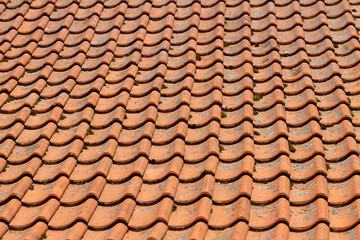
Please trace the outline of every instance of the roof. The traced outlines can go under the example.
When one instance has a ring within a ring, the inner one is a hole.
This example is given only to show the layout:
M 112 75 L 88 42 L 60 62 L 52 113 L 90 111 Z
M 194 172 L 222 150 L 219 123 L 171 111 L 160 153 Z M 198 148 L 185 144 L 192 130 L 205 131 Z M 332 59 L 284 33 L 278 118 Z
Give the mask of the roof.
M 360 26 L 360 2 L 356 0 L 273 0 L 213 0 L 209 1 L 139 0 L 50 0 L 3 0 L 0 4 L 0 167 L 0 234 L 6 239 L 191 239 L 360 239 L 360 171 L 359 146 L 360 106 L 360 47 L 358 30 Z

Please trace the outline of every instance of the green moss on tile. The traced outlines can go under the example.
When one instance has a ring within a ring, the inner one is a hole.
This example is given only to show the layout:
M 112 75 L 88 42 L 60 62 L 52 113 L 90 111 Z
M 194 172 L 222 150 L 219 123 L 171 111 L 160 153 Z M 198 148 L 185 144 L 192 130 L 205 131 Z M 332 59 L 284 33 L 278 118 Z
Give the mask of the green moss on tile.
M 260 72 L 259 71 L 258 68 L 254 66 L 253 68 L 253 72 L 256 73 Z
M 227 114 L 226 113 L 222 111 L 221 114 L 221 118 L 226 118 L 227 116 Z
M 292 190 L 294 185 L 294 183 L 291 179 L 290 181 L 290 190 Z
M 116 62 L 114 61 L 116 60 L 114 56 L 112 59 L 112 62 Z
M 172 212 L 174 212 L 178 209 L 177 208 L 176 204 L 173 204 L 172 208 Z
M 219 151 L 221 152 L 225 150 L 224 146 L 220 144 L 219 145 Z
M 34 187 L 32 183 L 29 188 L 29 190 L 34 190 Z
M 14 98 L 9 95 L 6 101 L 6 103 L 14 101 Z
M 355 116 L 353 110 L 350 110 L 350 113 L 353 118 Z
M 320 104 L 321 100 L 316 97 L 316 102 L 319 102 Z
M 289 144 L 289 148 L 290 152 L 296 153 L 294 152 L 296 152 L 296 148 L 290 143 Z
M 326 167 L 328 171 L 329 170 L 332 169 L 328 163 L 326 163 Z
M 66 119 L 66 116 L 62 114 L 61 113 L 60 120 L 62 120 Z
M 257 94 L 256 93 L 253 97 L 254 101 L 258 101 L 262 99 L 262 96 Z
M 2 58 L 0 62 L 8 62 L 8 59 L 7 58 L 3 58 L 3 60 Z
M 258 135 L 256 136 L 260 135 L 260 132 L 256 131 L 254 131 L 254 135 Z
M 1 172 L 6 172 L 7 167 L 8 169 L 8 165 L 7 162 Z
M 224 48 L 229 46 L 229 43 L 225 42 L 223 44 Z
M 46 233 L 43 233 L 39 239 L 39 240 L 43 240 L 48 238 L 47 237 Z
M 137 81 L 135 79 L 134 81 L 134 85 L 137 86 L 139 85 Z
M 167 89 L 168 87 L 164 84 L 163 83 L 161 89 Z
M 196 59 L 197 61 L 201 61 L 202 59 L 202 57 L 200 55 L 196 54 Z
M 87 131 L 86 135 L 88 136 L 89 135 L 94 135 L 94 132 L 89 128 Z
M 351 100 L 348 96 L 347 99 L 347 100 L 349 104 L 351 104 Z

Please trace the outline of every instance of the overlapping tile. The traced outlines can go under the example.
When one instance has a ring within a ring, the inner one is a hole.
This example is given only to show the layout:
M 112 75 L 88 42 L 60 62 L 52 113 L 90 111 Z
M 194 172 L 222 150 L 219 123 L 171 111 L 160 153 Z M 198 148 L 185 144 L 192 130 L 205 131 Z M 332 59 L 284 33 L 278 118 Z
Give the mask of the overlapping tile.
M 155 239 L 355 239 L 359 238 L 358 198 L 360 106 L 359 57 L 360 2 L 351 0 L 321 1 L 219 0 L 93 1 L 13 1 L 0 2 L 0 158 L 0 234 L 3 239 Z

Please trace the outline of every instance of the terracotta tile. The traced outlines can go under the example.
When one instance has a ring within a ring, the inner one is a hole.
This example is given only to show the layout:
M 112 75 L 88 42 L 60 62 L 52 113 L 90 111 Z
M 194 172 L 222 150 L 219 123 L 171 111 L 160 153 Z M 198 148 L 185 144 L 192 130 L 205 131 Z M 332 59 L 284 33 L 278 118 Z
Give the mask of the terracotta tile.
M 42 138 L 37 142 L 36 143 L 29 146 L 18 146 L 20 145 L 15 146 L 15 147 L 11 153 L 8 158 L 8 161 L 12 163 L 18 163 L 16 164 L 22 163 L 28 160 L 33 157 L 42 157 L 45 153 L 49 145 L 49 143 L 46 139 Z
M 329 160 L 330 161 L 339 161 L 344 160 L 348 156 L 351 154 L 358 154 L 359 150 L 356 142 L 354 138 L 350 137 L 346 137 L 341 141 L 335 144 L 324 144 L 325 156 L 325 158 Z
M 185 142 L 182 140 L 177 138 L 173 141 L 165 145 L 158 146 L 156 145 L 152 145 L 150 149 L 149 158 L 150 161 L 157 162 L 163 162 L 175 156 L 183 156 L 186 149 Z
M 280 198 L 274 202 L 267 205 L 253 205 L 251 206 L 250 215 L 250 221 L 249 226 L 255 229 L 259 230 L 268 228 L 273 225 L 279 222 L 279 221 L 284 222 L 289 222 L 290 215 L 289 206 L 289 202 L 283 198 Z
M 84 145 L 82 141 L 78 139 L 75 139 L 74 141 L 66 145 L 62 146 L 54 146 L 50 145 L 44 155 L 42 159 L 47 163 L 57 163 L 63 160 L 68 157 L 73 157 L 77 158 L 79 155 Z
M 356 225 L 357 192 L 356 179 L 360 169 L 357 131 L 360 125 L 357 95 L 360 91 L 357 70 L 359 66 L 358 19 L 360 10 L 358 1 L 327 0 L 323 3 L 312 0 L 270 2 L 263 0 L 246 1 L 232 0 L 226 2 L 215 0 L 205 2 L 157 0 L 150 3 L 144 0 L 79 1 L 75 0 L 21 2 L 13 0 L 0 5 L 1 36 L 0 93 L 0 144 L 0 180 L 3 190 L 0 232 L 4 239 L 157 239 L 208 239 L 212 238 L 259 239 L 355 238 L 359 235 Z M 55 206 L 46 212 L 48 202 L 54 202 Z
M 130 120 L 136 120 L 133 118 L 131 118 L 131 114 L 129 114 L 125 115 L 125 109 L 123 107 L 119 106 L 113 110 L 107 113 L 98 113 L 94 114 L 94 110 L 90 108 L 87 108 L 89 113 L 91 112 L 91 116 L 88 117 L 89 121 L 92 117 L 91 126 L 92 127 L 98 129 L 107 127 L 115 123 L 115 122 L 119 122 L 120 123 L 124 121 L 124 125 L 126 124 L 125 117 L 125 116 Z M 133 114 L 136 119 L 137 114 Z M 138 121 L 141 119 L 137 119 Z M 134 123 L 133 121 L 130 122 Z M 141 124 L 142 123 L 138 124 L 141 125 Z
M 28 239 L 37 239 L 41 237 L 48 227 L 47 227 L 46 223 L 42 222 L 38 222 L 29 228 L 22 230 L 10 230 L 6 232 L 3 236 L 3 239 Z
M 148 115 L 141 118 L 144 118 L 142 119 L 156 121 L 156 126 L 163 128 L 167 128 L 174 125 L 180 121 L 185 121 L 186 123 L 190 117 L 190 109 L 187 105 L 183 105 L 174 111 L 170 112 L 163 112 L 155 113 L 156 109 L 152 108 L 154 107 L 149 107 L 146 111 L 148 112 L 143 112 L 142 115 Z M 188 122 L 192 125 L 194 121 L 197 122 L 204 121 L 203 119 L 199 119 L 197 116 L 193 116 L 192 117 Z M 209 118 L 210 118 L 212 113 L 212 109 L 210 109 L 206 111 L 208 116 L 205 116 Z M 136 117 L 136 114 L 127 114 L 128 116 L 132 118 Z M 213 109 L 214 108 L 215 108 L 219 109 L 217 105 L 214 105 Z M 194 115 L 197 113 L 195 112 L 194 111 Z M 126 124 L 126 121 L 123 123 Z
M 13 183 L 15 182 L 26 175 L 32 177 L 34 176 L 36 172 L 39 168 L 42 161 L 38 158 L 32 158 L 31 160 L 26 162 L 26 163 L 18 165 L 12 165 L 5 163 L 3 167 L 2 171 L 0 175 L 0 181 L 2 184 L 5 183 Z
M 115 222 L 117 221 L 121 221 L 128 222 L 131 216 L 136 204 L 134 200 L 130 199 L 125 199 L 124 201 L 117 205 L 108 207 L 98 206 L 95 211 L 89 222 L 89 226 L 98 229 L 106 228 L 111 225 Z M 105 216 L 105 218 L 102 217 Z
M 132 161 L 134 161 L 137 157 L 144 156 L 148 156 L 150 151 L 150 141 L 147 139 L 143 139 L 137 143 L 130 146 L 118 146 L 114 155 L 114 159 L 113 160 L 117 163 L 126 163 Z
M 66 207 L 68 206 L 60 206 L 53 216 L 48 224 L 49 227 L 56 229 L 58 229 L 66 227 L 73 225 L 76 221 L 82 221 L 87 223 L 91 217 L 95 210 L 97 206 L 97 201 L 92 198 L 89 198 L 83 203 L 79 205 Z
M 253 174 L 254 180 L 259 181 L 269 181 L 276 178 L 278 176 L 282 174 L 287 175 L 289 175 L 291 170 L 290 159 L 284 155 L 270 162 L 258 163 L 256 163 L 255 168 L 253 171 Z
M 55 127 L 53 132 L 56 132 L 52 136 L 50 140 L 51 144 L 56 145 L 65 145 L 72 141 L 76 138 L 81 139 L 85 138 L 85 134 L 86 135 L 89 128 L 88 124 L 86 123 L 80 123 L 79 125 L 69 129 L 68 130 L 64 129 L 59 129 Z
M 78 204 L 88 198 L 92 197 L 96 199 L 100 196 L 102 190 L 106 182 L 104 178 L 100 176 L 99 176 L 90 182 L 83 184 L 69 184 L 61 198 L 60 201 L 63 204 L 70 205 L 74 205 Z
M 72 79 L 70 79 L 58 85 L 48 84 L 47 85 L 43 90 L 40 95 L 44 98 L 52 98 L 56 96 L 57 96 L 63 92 L 69 93 L 74 86 L 75 85 L 75 81 Z
M 25 195 L 22 199 L 22 202 L 29 205 L 38 205 L 46 201 L 51 198 L 55 198 L 55 199 L 59 200 L 63 194 L 69 183 L 69 182 L 68 178 L 62 176 L 53 182 L 48 184 L 32 184 L 33 188 L 27 191 Z
M 302 232 L 298 232 L 292 231 L 289 233 L 289 238 L 299 238 L 299 239 L 308 237 L 313 238 L 324 239 L 328 239 L 329 237 L 329 233 L 331 237 L 331 234 L 329 228 L 326 224 L 322 223 L 320 223 L 313 228 L 307 231 Z
M 49 182 L 57 178 L 62 175 L 69 177 L 74 168 L 76 164 L 76 160 L 73 158 L 69 158 L 57 164 L 51 164 L 41 165 L 41 166 L 34 177 L 34 180 L 38 182 Z
M 319 197 L 327 198 L 329 194 L 328 192 L 326 179 L 322 176 L 318 176 L 311 180 L 305 181 L 301 183 L 294 183 L 292 187 L 291 188 L 290 202 L 293 204 L 299 204 L 303 205 L 308 204 L 316 198 Z M 310 194 L 304 194 L 306 193 L 312 193 Z
M 0 207 L 0 216 L 1 220 L 7 223 L 9 223 L 15 215 L 21 206 L 21 202 L 17 199 L 11 199 L 11 200 L 4 204 Z
M 111 184 L 113 183 L 106 184 L 99 199 L 99 203 L 103 204 L 104 205 L 113 205 L 122 201 L 127 198 L 131 198 L 136 199 L 140 190 L 142 183 L 141 179 L 137 176 L 134 176 L 129 180 L 122 184 Z
M 45 234 L 46 238 L 53 239 L 80 239 L 86 231 L 87 227 L 84 223 L 80 222 L 76 222 L 73 226 L 63 230 L 47 230 Z
M 187 130 L 189 130 L 184 122 L 180 122 L 175 125 L 175 126 L 168 128 L 156 128 L 153 132 L 151 136 L 152 138 L 152 143 L 157 145 L 162 144 L 166 144 L 173 141 L 174 139 L 179 138 L 184 138 L 186 135 Z M 145 126 L 148 124 L 144 125 Z
M 16 145 L 14 141 L 10 139 L 5 140 L 3 143 L 0 144 L 0 156 L 6 158 L 8 158 L 11 153 L 14 149 Z M 19 148 L 16 149 L 19 150 Z M 12 155 L 14 155 L 13 153 Z
M 353 237 L 357 237 L 359 234 L 359 227 L 357 226 L 349 230 L 341 232 L 330 232 L 330 237 L 334 239 L 351 239 Z
M 149 206 L 141 206 L 137 205 L 134 210 L 131 218 L 128 224 L 130 226 L 129 227 L 142 229 L 152 225 L 156 222 L 159 221 L 163 221 L 167 222 L 170 217 L 173 206 L 173 202 L 172 200 L 168 198 L 163 198 L 159 203 Z
M 177 176 L 180 174 L 181 168 L 183 164 L 183 160 L 178 156 L 175 156 L 174 158 L 169 161 L 165 162 L 166 163 L 155 164 L 152 162 L 148 165 L 143 177 L 145 181 L 150 182 L 156 182 L 165 178 L 171 175 Z
M 290 211 L 291 215 L 290 220 L 290 228 L 297 230 L 303 230 L 311 228 L 315 225 L 321 221 L 327 223 L 332 222 L 330 218 L 332 217 L 331 213 L 329 215 L 328 207 L 328 203 L 322 198 L 320 198 L 310 204 L 303 206 L 290 207 Z M 330 213 L 332 209 L 329 209 Z
M 8 138 L 15 139 L 18 137 L 24 128 L 24 127 L 21 123 L 17 122 L 18 123 L 13 124 L 13 126 L 9 128 L 5 129 L 2 130 L 0 134 L 0 142 L 2 142 L 6 139 Z
M 102 158 L 106 156 L 111 157 L 113 157 L 117 147 L 118 143 L 113 139 L 109 139 L 109 140 L 102 144 L 103 145 L 95 146 L 88 146 L 84 145 L 78 157 L 79 164 L 80 163 L 87 164 L 95 162 Z
M 130 97 L 127 91 L 123 91 L 113 97 L 109 98 L 99 98 L 99 99 L 96 105 L 95 111 L 98 112 L 107 112 L 111 111 L 120 106 L 122 107 L 126 107 L 127 104 L 130 104 L 131 100 L 132 99 L 129 100 Z
M 26 228 L 35 224 L 35 222 L 41 220 L 45 222 L 48 222 L 58 208 L 60 204 L 57 200 L 53 199 L 51 199 L 39 206 L 33 207 L 28 207 L 22 206 L 17 213 L 10 223 L 10 227 L 17 229 Z
M 228 205 L 213 205 L 212 208 L 212 213 L 210 214 L 209 225 L 210 226 L 214 228 L 224 228 L 235 223 L 236 222 L 240 220 L 244 221 L 248 221 L 250 216 L 250 200 L 244 197 L 240 198 L 234 202 Z M 221 216 L 223 217 L 218 217 Z
M 306 161 L 307 160 L 313 157 L 318 154 L 320 155 L 324 155 L 324 147 L 318 144 L 322 141 L 319 138 L 315 137 L 305 143 L 297 145 L 289 145 L 290 157 L 293 161 L 300 162 Z
M 24 129 L 21 133 L 19 137 L 17 138 L 16 143 L 20 145 L 31 145 L 37 142 L 42 138 L 50 139 L 52 134 L 54 133 L 57 127 L 54 123 L 51 122 L 49 123 L 43 127 L 38 129 Z
M 278 237 L 281 238 L 288 239 L 289 235 L 289 228 L 286 224 L 282 223 L 280 223 L 268 230 L 262 231 L 255 231 L 257 230 L 251 231 L 252 230 L 248 231 L 248 233 L 247 238 L 259 240 L 262 239 L 269 239 Z
M 166 233 L 166 232 L 168 229 L 167 225 L 162 222 L 160 222 L 156 224 L 151 228 L 145 230 L 139 231 L 128 231 L 124 237 L 124 239 L 128 240 L 133 239 L 148 239 L 146 238 L 152 239 L 150 238 L 158 239 L 162 239 Z
M 88 165 L 80 165 L 80 164 L 76 166 L 71 175 L 70 178 L 71 181 L 77 183 L 82 183 L 87 182 L 94 178 L 96 177 L 94 176 L 101 176 L 106 177 L 110 169 L 111 165 L 111 163 L 108 157 L 104 157 L 104 158 L 95 163 Z
M 313 158 L 305 162 L 301 162 L 297 163 L 295 162 L 291 164 L 291 179 L 295 181 L 306 181 L 312 178 L 317 175 L 321 174 L 326 175 L 327 171 L 329 175 L 329 170 L 327 170 L 327 166 L 330 166 L 330 164 L 327 164 L 323 156 L 319 155 L 318 155 Z
M 128 229 L 125 224 L 121 223 L 117 223 L 117 224 L 110 228 L 106 230 L 90 230 L 88 229 L 83 237 L 86 239 L 111 239 L 118 240 L 123 239 L 124 236 Z
M 69 128 L 73 127 L 77 125 L 81 122 L 85 122 L 89 124 L 94 115 L 94 111 L 91 107 L 87 107 L 80 112 L 68 114 L 67 113 L 59 114 L 60 115 L 59 117 L 60 121 L 58 122 L 58 126 L 62 128 Z
M 167 231 L 165 237 L 163 238 L 167 240 L 172 239 L 177 239 L 175 238 L 182 239 L 180 238 L 189 239 L 204 239 L 205 237 L 206 231 L 207 233 L 208 228 L 206 224 L 202 222 L 198 222 L 191 227 L 187 229 L 181 230 L 169 230 Z
M 181 228 L 185 228 L 189 226 L 194 224 L 195 222 L 200 220 L 207 221 L 209 218 L 210 213 L 211 209 L 211 201 L 208 197 L 203 197 L 193 204 L 187 205 L 177 205 L 175 204 L 171 206 L 172 210 L 169 222 L 169 227 L 177 229 Z
M 55 85 L 62 84 L 62 83 L 67 82 L 68 78 L 75 79 L 78 77 L 79 79 L 81 76 L 81 75 L 79 76 L 81 69 L 77 64 L 69 69 L 64 71 L 52 71 L 49 77 L 48 78 L 47 82 L 51 84 Z M 51 88 L 47 91 L 51 92 Z

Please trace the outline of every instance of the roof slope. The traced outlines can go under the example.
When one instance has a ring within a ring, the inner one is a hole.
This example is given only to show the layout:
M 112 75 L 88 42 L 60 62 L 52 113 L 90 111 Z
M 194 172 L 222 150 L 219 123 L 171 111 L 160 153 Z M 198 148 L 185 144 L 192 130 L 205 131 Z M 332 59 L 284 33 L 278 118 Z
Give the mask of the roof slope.
M 138 0 L 51 0 L 2 0 L 0 4 L 0 160 L 0 233 L 4 239 L 93 239 L 205 239 L 360 239 L 360 165 L 358 148 L 360 119 L 360 47 L 358 30 L 360 26 L 360 0 L 273 0 L 214 0 L 210 1 Z

